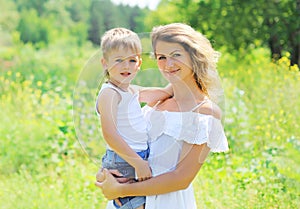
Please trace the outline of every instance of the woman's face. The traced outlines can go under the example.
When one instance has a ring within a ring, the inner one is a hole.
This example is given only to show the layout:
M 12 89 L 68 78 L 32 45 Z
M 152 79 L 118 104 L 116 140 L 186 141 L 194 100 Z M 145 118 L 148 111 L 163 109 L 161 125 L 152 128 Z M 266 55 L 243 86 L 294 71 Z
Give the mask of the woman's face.
M 157 63 L 160 70 L 163 75 L 170 83 L 189 79 L 193 79 L 192 64 L 190 56 L 181 45 L 177 43 L 173 43 L 162 41 L 157 41 L 155 51 L 156 55 Z

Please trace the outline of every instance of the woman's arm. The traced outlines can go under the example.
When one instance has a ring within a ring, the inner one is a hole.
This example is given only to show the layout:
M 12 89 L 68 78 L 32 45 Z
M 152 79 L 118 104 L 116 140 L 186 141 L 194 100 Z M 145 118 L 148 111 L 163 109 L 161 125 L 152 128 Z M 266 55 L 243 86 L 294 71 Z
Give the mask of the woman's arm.
M 139 101 L 147 103 L 149 105 L 155 104 L 157 101 L 164 100 L 172 96 L 173 96 L 173 89 L 171 84 L 168 84 L 168 85 L 162 88 L 160 87 L 144 87 L 133 85 L 135 90 L 138 90 L 139 92 Z
M 203 164 L 210 150 L 205 143 L 202 145 L 191 145 L 191 149 L 188 150 L 186 154 L 179 163 L 174 171 L 169 172 L 152 178 L 145 181 L 129 184 L 119 184 L 112 176 L 108 171 L 105 171 L 105 180 L 101 183 L 96 181 L 96 186 L 101 188 L 104 195 L 109 199 L 114 199 L 118 197 L 131 196 L 146 196 L 167 193 L 175 191 L 184 189 L 188 187 L 198 172 Z

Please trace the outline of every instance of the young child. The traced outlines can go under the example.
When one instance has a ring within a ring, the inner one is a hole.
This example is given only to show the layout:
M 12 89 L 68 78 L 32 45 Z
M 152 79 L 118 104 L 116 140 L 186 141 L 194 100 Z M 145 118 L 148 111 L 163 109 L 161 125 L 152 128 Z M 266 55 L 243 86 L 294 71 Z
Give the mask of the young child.
M 126 178 L 142 181 L 151 178 L 151 170 L 148 164 L 147 160 L 149 153 L 148 142 L 147 125 L 144 119 L 139 102 L 149 102 L 169 97 L 170 85 L 164 89 L 146 89 L 130 84 L 135 77 L 140 68 L 142 62 L 141 57 L 142 49 L 141 42 L 137 34 L 125 28 L 115 28 L 106 32 L 103 36 L 101 42 L 101 47 L 103 54 L 101 62 L 106 74 L 108 81 L 102 85 L 97 99 L 96 108 L 100 117 L 103 135 L 107 145 L 106 153 L 102 159 L 102 167 L 109 169 L 116 169 Z M 121 207 L 114 201 L 115 208 L 144 208 L 145 197 L 125 197 L 118 200 L 122 203 Z M 143 98 L 144 101 L 139 100 Z

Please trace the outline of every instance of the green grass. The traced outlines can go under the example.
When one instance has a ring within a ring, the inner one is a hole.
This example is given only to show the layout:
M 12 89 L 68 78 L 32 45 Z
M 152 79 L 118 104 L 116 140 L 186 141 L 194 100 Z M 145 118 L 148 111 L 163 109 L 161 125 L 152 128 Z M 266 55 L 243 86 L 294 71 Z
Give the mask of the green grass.
M 36 52 L 30 45 L 18 45 L 13 47 L 0 49 L 0 116 L 1 120 L 0 137 L 0 208 L 28 208 L 105 208 L 106 201 L 100 190 L 94 186 L 94 176 L 98 168 L 97 161 L 104 148 L 98 121 L 94 111 L 94 99 L 97 92 L 97 77 L 92 86 L 79 86 L 77 79 L 85 79 L 79 76 L 82 67 L 95 50 L 88 45 L 79 49 L 75 46 L 62 47 L 58 44 Z M 263 49 L 258 49 L 242 58 L 238 58 L 224 52 L 219 64 L 219 71 L 222 78 L 226 96 L 225 131 L 229 141 L 230 151 L 224 154 L 211 154 L 194 182 L 195 195 L 199 208 L 256 208 L 300 208 L 300 129 L 298 121 L 300 117 L 300 75 L 298 67 L 288 67 L 288 58 L 284 57 L 276 64 L 269 61 L 267 52 Z M 166 83 L 156 71 L 142 71 L 136 80 L 136 83 L 163 85 Z M 83 151 L 77 139 L 78 137 L 92 148 L 86 151 L 94 158 L 89 159 Z M 85 116 L 79 119 L 73 119 L 73 110 Z M 96 65 L 90 78 L 97 74 L 97 59 L 95 59 Z M 144 66 L 152 65 L 152 61 L 144 59 Z M 73 107 L 73 96 L 76 100 Z

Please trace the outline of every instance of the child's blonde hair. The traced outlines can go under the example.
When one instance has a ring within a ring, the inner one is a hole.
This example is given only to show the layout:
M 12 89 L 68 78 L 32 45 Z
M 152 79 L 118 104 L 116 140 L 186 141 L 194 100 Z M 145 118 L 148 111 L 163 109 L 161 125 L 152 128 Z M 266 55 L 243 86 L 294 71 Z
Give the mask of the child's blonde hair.
M 117 50 L 120 48 L 130 49 L 140 55 L 142 52 L 142 47 L 141 42 L 137 34 L 134 32 L 128 29 L 124 28 L 114 28 L 105 32 L 101 39 L 101 48 L 103 55 L 104 59 L 109 59 L 109 56 L 112 51 Z
M 214 50 L 209 40 L 205 36 L 198 32 L 188 25 L 181 23 L 173 23 L 171 24 L 155 27 L 154 27 L 151 34 L 152 44 L 153 49 L 155 54 L 156 45 L 158 41 L 163 41 L 171 43 L 177 43 L 181 45 L 190 56 L 192 63 L 192 71 L 193 71 L 195 80 L 198 86 L 202 91 L 205 94 L 217 102 L 218 99 L 212 97 L 219 96 L 215 94 L 223 94 L 223 92 L 216 92 L 216 89 L 222 90 L 221 86 L 216 68 L 216 64 L 220 55 L 220 53 Z

